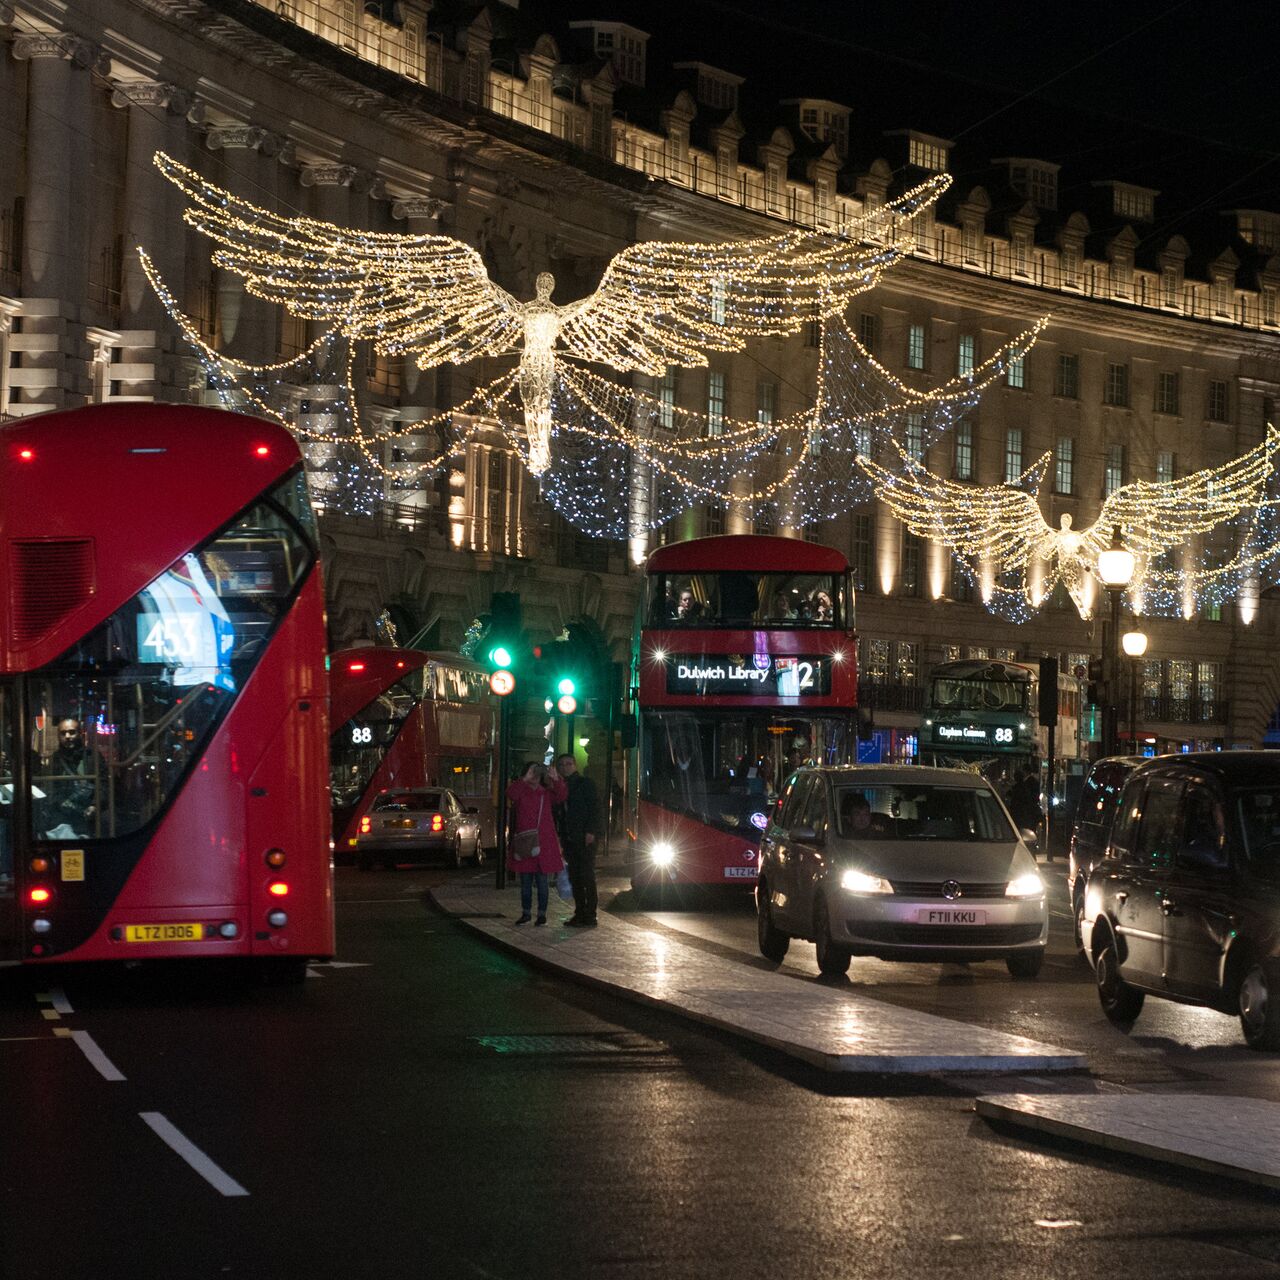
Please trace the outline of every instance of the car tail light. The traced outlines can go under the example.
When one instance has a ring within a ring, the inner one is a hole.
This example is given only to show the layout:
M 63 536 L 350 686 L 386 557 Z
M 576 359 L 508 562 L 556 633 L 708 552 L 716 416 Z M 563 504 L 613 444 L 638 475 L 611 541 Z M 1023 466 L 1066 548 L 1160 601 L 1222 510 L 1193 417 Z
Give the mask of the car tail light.
M 437 813 L 432 816 L 431 829 L 434 833 L 443 830 L 444 820 L 441 814 Z
M 361 817 L 360 826 L 360 830 L 361 834 L 368 834 L 371 829 L 371 819 L 368 815 Z

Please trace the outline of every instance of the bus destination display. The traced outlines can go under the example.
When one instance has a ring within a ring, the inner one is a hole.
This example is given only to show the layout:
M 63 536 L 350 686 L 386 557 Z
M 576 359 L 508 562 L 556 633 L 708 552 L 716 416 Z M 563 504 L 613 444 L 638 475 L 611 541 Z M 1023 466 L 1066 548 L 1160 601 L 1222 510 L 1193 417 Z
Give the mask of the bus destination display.
M 666 660 L 666 693 L 680 695 L 790 697 L 823 696 L 830 694 L 830 658 L 821 656 L 772 655 L 766 652 L 749 655 L 667 655 Z
M 953 746 L 1010 748 L 1015 745 L 1016 733 L 1013 725 L 938 723 L 933 726 L 933 739 L 938 745 Z

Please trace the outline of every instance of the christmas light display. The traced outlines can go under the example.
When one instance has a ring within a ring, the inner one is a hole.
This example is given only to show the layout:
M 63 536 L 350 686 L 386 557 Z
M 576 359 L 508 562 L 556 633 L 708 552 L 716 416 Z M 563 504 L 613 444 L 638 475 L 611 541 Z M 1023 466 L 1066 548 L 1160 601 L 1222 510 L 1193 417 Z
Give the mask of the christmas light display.
M 218 268 L 243 277 L 249 294 L 283 305 L 295 316 L 326 323 L 348 340 L 370 340 L 380 355 L 412 355 L 420 368 L 520 352 L 518 384 L 528 436 L 526 462 L 533 475 L 543 475 L 549 465 L 555 373 L 560 354 L 626 371 L 658 376 L 670 367 L 706 366 L 709 352 L 741 351 L 749 339 L 797 333 L 804 323 L 840 314 L 852 297 L 870 287 L 905 252 L 894 245 L 911 218 L 939 198 L 951 180 L 942 174 L 831 232 L 796 228 L 773 236 L 715 244 L 644 241 L 615 255 L 593 295 L 562 306 L 550 301 L 555 279 L 546 272 L 537 277 L 535 299 L 522 303 L 491 280 L 479 252 L 452 237 L 352 231 L 312 218 L 280 216 L 240 199 L 159 151 L 154 162 L 190 201 L 183 220 L 219 245 L 212 258 Z
M 1269 427 L 1263 443 L 1229 462 L 1168 482 L 1136 482 L 1120 487 L 1105 499 L 1095 523 L 1078 531 L 1067 513 L 1053 529 L 1041 514 L 1039 490 L 1051 459 L 1047 454 L 1012 484 L 978 487 L 941 479 L 903 453 L 900 473 L 861 456 L 856 463 L 875 485 L 877 497 L 915 534 L 950 547 L 981 590 L 992 611 L 1023 616 L 1042 605 L 1060 581 L 1084 618 L 1091 616 L 1098 554 L 1110 546 L 1115 529 L 1138 563 L 1129 598 L 1136 611 L 1181 612 L 1221 598 L 1220 593 L 1276 560 L 1280 539 L 1275 534 L 1275 500 L 1268 492 L 1274 478 L 1273 455 L 1280 446 L 1280 433 Z M 1187 554 L 1200 534 L 1216 535 L 1218 544 L 1207 556 Z M 1176 551 L 1184 553 L 1173 563 L 1169 556 Z

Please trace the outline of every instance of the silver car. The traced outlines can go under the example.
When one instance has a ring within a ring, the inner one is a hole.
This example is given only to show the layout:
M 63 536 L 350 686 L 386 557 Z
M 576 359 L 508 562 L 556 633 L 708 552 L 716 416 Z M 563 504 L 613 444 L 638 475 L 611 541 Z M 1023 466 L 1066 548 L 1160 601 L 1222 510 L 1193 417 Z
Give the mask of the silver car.
M 1045 886 L 1028 845 L 1035 837 L 1017 830 L 1000 799 L 985 779 L 960 770 L 872 765 L 805 768 L 789 779 L 762 842 L 756 897 L 760 951 L 770 960 L 781 961 L 792 937 L 813 940 L 823 974 L 845 974 L 853 954 L 923 961 L 1005 959 L 1012 976 L 1033 978 L 1041 969 L 1048 932 Z
M 449 864 L 460 868 L 465 858 L 472 858 L 478 866 L 484 859 L 479 816 L 474 808 L 464 808 L 450 790 L 433 788 L 397 788 L 380 793 L 361 819 L 356 839 L 356 859 L 361 870 L 369 870 L 375 858 L 390 868 L 401 862 L 419 861 L 434 855 L 443 855 Z

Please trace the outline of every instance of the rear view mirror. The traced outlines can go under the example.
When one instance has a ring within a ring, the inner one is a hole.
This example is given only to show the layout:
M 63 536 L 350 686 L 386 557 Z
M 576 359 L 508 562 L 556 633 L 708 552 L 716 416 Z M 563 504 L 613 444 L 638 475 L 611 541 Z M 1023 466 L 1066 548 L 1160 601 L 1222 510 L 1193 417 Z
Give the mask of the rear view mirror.
M 788 834 L 790 841 L 798 843 L 820 843 L 817 833 L 812 826 L 795 826 L 789 830 Z
M 1036 832 L 1028 828 L 1022 828 L 1019 832 L 1019 837 L 1029 850 L 1036 851 L 1039 847 L 1039 840 Z

